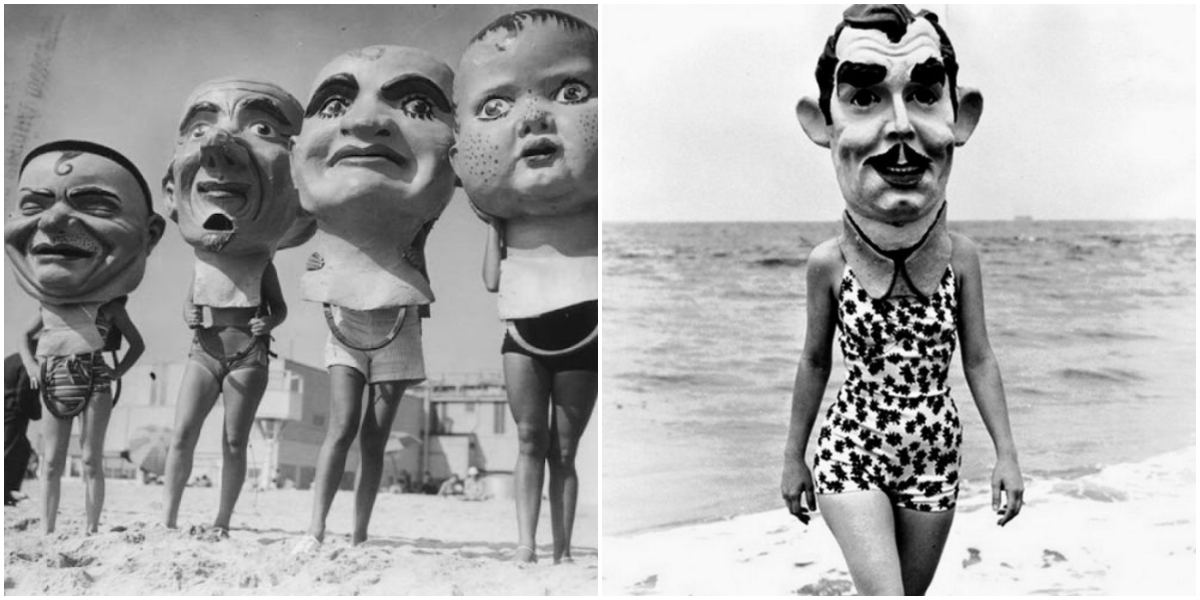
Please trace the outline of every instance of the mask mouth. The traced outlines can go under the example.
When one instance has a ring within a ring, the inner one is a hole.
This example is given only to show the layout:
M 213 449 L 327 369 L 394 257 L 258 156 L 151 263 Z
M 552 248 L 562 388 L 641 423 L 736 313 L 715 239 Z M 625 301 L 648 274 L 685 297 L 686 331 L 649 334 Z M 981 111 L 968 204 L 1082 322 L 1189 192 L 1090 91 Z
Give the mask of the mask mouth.
M 201 239 L 201 243 L 206 250 L 215 253 L 221 252 L 233 238 L 236 232 L 236 227 L 231 217 L 221 212 L 216 212 L 208 217 L 203 224 L 204 233 Z
M 920 184 L 932 161 L 902 142 L 895 145 L 886 152 L 868 159 L 865 163 L 875 170 L 884 181 L 894 188 L 911 189 L 916 187 Z
M 39 257 L 53 259 L 71 260 L 84 259 L 88 259 L 94 256 L 94 252 L 70 244 L 62 243 L 48 244 L 42 243 L 36 245 L 30 250 L 30 254 Z
M 379 144 L 372 144 L 365 147 L 347 146 L 337 151 L 332 157 L 330 164 L 337 164 L 344 161 L 350 163 L 365 163 L 377 160 L 384 160 L 392 163 L 401 168 L 405 167 L 409 161 L 397 151 L 385 145 Z
M 540 166 L 552 162 L 560 153 L 560 146 L 551 140 L 546 138 L 539 138 L 525 145 L 520 154 L 520 159 L 524 160 L 532 166 Z

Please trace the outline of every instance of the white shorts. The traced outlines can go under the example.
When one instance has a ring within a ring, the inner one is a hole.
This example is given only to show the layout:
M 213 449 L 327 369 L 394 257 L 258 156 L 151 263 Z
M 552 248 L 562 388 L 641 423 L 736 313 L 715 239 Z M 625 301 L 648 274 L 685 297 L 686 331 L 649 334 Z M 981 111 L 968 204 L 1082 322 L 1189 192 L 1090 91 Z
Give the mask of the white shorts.
M 327 369 L 337 365 L 352 367 L 362 373 L 369 383 L 404 381 L 415 383 L 422 381 L 426 378 L 421 335 L 421 321 L 417 306 L 406 307 L 406 313 L 399 333 L 389 344 L 376 350 L 364 351 L 348 347 L 330 333 L 325 347 L 324 360 Z M 331 310 L 334 322 L 343 335 L 353 342 L 360 342 L 364 345 L 373 345 L 383 340 L 393 327 L 397 314 L 396 309 L 390 308 L 366 311 L 359 311 L 333 306 Z

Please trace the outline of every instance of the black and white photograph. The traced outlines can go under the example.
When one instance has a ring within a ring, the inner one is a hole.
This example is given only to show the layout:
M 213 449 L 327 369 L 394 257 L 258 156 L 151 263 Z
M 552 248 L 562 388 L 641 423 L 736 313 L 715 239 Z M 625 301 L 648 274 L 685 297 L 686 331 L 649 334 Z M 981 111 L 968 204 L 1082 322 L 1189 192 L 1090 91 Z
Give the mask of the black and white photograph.
M 604 6 L 606 87 L 603 166 L 602 588 L 605 595 L 1110 595 L 1195 594 L 1195 215 L 1196 171 L 1195 8 L 1191 6 Z
M 495 5 L 324 6 L 12 5 L 5 7 L 5 510 L 5 595 L 595 595 L 599 593 L 598 318 L 599 37 L 597 5 Z

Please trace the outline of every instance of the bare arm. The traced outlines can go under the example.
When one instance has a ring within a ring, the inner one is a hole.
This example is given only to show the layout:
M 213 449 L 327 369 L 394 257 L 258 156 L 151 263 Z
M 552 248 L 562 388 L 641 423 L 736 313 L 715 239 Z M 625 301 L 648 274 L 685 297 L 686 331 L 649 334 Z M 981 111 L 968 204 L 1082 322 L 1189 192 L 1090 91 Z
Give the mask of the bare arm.
M 784 456 L 784 466 L 781 486 L 783 496 L 790 511 L 806 523 L 805 509 L 816 510 L 815 489 L 810 470 L 804 462 L 804 456 L 831 371 L 833 338 L 836 325 L 836 303 L 834 291 L 841 260 L 836 244 L 831 241 L 818 246 L 810 254 L 807 273 L 807 324 L 805 345 L 801 355 L 795 381 L 789 430 Z
M 118 330 L 128 343 L 129 347 L 125 354 L 115 368 L 114 378 L 120 378 L 133 367 L 145 351 L 144 341 L 138 329 L 129 317 L 125 307 L 122 303 L 114 301 L 104 305 L 100 310 L 105 311 L 109 317 L 114 327 Z
M 278 278 L 276 269 L 272 263 L 267 264 L 261 283 L 261 291 L 268 310 L 266 315 L 254 318 L 249 321 L 252 334 L 256 336 L 267 335 L 286 320 L 288 310 Z
M 40 309 L 29 322 L 24 331 L 19 346 L 18 351 L 32 386 L 36 389 L 40 386 L 40 368 L 33 351 L 34 337 L 43 327 Z
M 197 329 L 203 325 L 203 318 L 202 309 L 198 306 L 194 304 L 194 294 L 193 285 L 189 284 L 186 298 L 183 309 L 183 315 L 185 323 L 190 329 Z
M 504 221 L 498 220 L 493 220 L 488 223 L 488 235 L 484 251 L 484 256 L 482 268 L 482 276 L 485 287 L 490 292 L 497 292 L 499 288 L 501 263 L 504 254 L 503 241 L 503 233 L 501 229 L 504 225 Z
M 999 511 L 1001 492 L 1007 492 L 1007 503 L 998 524 L 1003 525 L 1017 516 L 1022 506 L 1023 482 L 1020 472 L 1015 444 L 1010 426 L 1007 405 L 998 364 L 988 339 L 985 319 L 981 269 L 976 247 L 969 239 L 955 235 L 954 240 L 954 252 L 953 265 L 958 278 L 959 300 L 958 331 L 961 343 L 964 374 L 985 425 L 992 439 L 997 457 L 997 462 L 992 479 L 993 509 Z

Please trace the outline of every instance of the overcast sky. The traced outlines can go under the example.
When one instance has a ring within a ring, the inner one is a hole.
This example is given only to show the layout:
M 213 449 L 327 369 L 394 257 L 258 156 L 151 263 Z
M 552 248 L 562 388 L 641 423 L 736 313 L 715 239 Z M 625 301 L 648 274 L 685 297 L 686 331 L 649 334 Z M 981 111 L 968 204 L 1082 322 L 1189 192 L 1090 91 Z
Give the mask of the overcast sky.
M 970 142 L 958 151 L 948 190 L 952 219 L 1008 219 L 1022 213 L 1041 219 L 1195 219 L 1196 188 L 1195 6 L 963 6 L 909 5 L 938 13 L 957 51 L 960 65 L 959 84 L 979 88 L 985 97 L 984 115 Z M 845 6 L 657 7 L 604 5 L 602 63 L 604 77 L 602 206 L 604 221 L 633 220 L 834 220 L 843 206 L 828 151 L 809 142 L 796 121 L 794 108 L 800 96 L 818 94 L 813 74 L 817 57 Z

